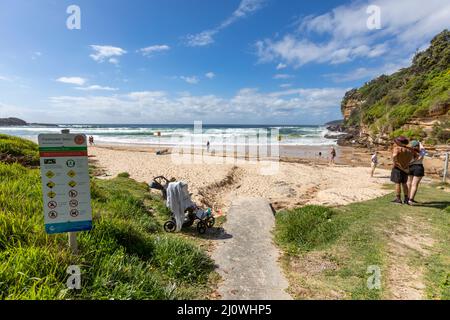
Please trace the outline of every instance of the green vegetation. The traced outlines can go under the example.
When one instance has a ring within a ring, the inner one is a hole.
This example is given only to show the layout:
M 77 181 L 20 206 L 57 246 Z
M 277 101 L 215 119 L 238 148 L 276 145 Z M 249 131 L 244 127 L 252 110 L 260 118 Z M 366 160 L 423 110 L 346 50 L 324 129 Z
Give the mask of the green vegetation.
M 278 213 L 276 218 L 275 241 L 285 252 L 282 262 L 288 276 L 291 294 L 296 298 L 343 299 L 378 299 L 391 298 L 393 286 L 397 285 L 388 275 L 391 267 L 395 273 L 403 272 L 399 268 L 403 267 L 412 269 L 414 274 L 422 274 L 422 280 L 425 287 L 425 296 L 430 299 L 450 299 L 450 215 L 445 213 L 450 211 L 450 200 L 447 192 L 424 186 L 419 192 L 418 199 L 423 204 L 419 206 L 401 206 L 390 203 L 392 195 L 368 201 L 335 208 L 328 208 L 317 206 L 310 206 Z M 367 289 L 367 268 L 374 265 L 381 268 L 381 289 Z M 392 246 L 395 241 L 391 236 L 401 234 L 400 245 L 406 248 L 404 256 Z M 431 241 L 422 238 L 431 237 Z
M 208 298 L 213 271 L 213 262 L 197 244 L 181 235 L 164 233 L 160 223 L 168 214 L 167 210 L 159 197 L 151 195 L 147 185 L 125 177 L 119 177 L 109 180 L 101 180 L 93 178 L 91 183 L 94 227 L 90 232 L 79 233 L 78 238 L 80 253 L 74 256 L 67 248 L 67 234 L 47 235 L 44 230 L 39 170 L 25 167 L 19 164 L 0 163 L 0 265 L 0 299 L 179 299 Z M 81 269 L 82 290 L 67 290 L 66 283 L 68 276 L 66 270 L 71 265 L 78 265 Z M 9 139 L 20 145 L 20 139 Z
M 25 165 L 39 165 L 39 154 L 37 145 L 31 141 L 3 134 L 0 134 L 0 159 L 4 159 L 13 162 L 17 162 L 21 163 Z
M 308 250 L 329 243 L 339 235 L 341 228 L 340 221 L 334 218 L 335 212 L 331 209 L 320 206 L 308 206 L 290 211 L 281 212 L 277 214 L 275 239 L 277 243 L 289 251 L 295 253 L 304 250 Z
M 413 60 L 412 66 L 401 70 L 389 76 L 383 75 L 367 83 L 363 87 L 347 92 L 342 102 L 343 110 L 350 99 L 362 102 L 361 106 L 353 110 L 346 122 L 346 126 L 358 126 L 362 124 L 370 128 L 373 134 L 395 135 L 401 133 L 405 124 L 413 118 L 432 117 L 442 120 L 437 126 L 441 128 L 443 124 L 450 120 L 450 31 L 444 30 L 431 41 L 431 46 L 423 52 L 417 53 Z M 437 143 L 446 143 L 450 135 L 450 129 L 448 125 L 438 132 L 434 132 L 429 136 Z M 406 129 L 405 133 L 415 137 L 424 137 L 424 132 L 410 132 Z
M 123 173 L 119 173 L 118 176 L 118 177 L 125 178 L 129 178 L 130 176 L 131 175 L 127 172 L 121 172 Z

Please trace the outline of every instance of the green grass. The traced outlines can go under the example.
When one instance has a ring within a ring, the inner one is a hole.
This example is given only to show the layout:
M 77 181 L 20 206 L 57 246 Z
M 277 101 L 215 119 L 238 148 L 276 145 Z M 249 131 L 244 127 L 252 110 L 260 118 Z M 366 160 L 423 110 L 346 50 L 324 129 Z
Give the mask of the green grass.
M 342 229 L 340 220 L 335 218 L 335 212 L 331 209 L 320 206 L 305 206 L 305 207 L 288 211 L 277 213 L 275 239 L 278 244 L 285 247 L 289 251 L 294 253 L 299 251 L 303 251 L 322 246 L 331 242 L 338 236 Z
M 430 234 L 435 241 L 427 256 L 423 256 L 413 250 L 407 258 L 407 264 L 417 269 L 424 268 L 423 280 L 426 287 L 425 294 L 428 299 L 450 299 L 450 226 L 450 217 L 449 213 L 450 199 L 448 193 L 435 188 L 423 186 L 419 193 L 418 200 L 426 204 L 414 207 L 391 204 L 392 195 L 377 199 L 336 208 L 328 208 L 317 206 L 309 206 L 279 213 L 276 217 L 275 242 L 285 251 L 282 261 L 290 283 L 290 290 L 294 297 L 301 299 L 308 298 L 328 298 L 355 299 L 379 299 L 390 298 L 390 284 L 386 274 L 390 266 L 389 253 L 389 232 L 393 230 L 407 217 L 412 218 L 414 231 L 418 234 Z M 367 288 L 367 268 L 372 265 L 380 266 L 382 285 L 380 290 Z M 323 266 L 334 266 L 311 273 L 310 269 L 316 264 Z
M 39 170 L 27 168 L 19 164 L 6 164 L 0 163 L 0 299 L 184 299 L 205 298 L 210 294 L 211 281 L 214 277 L 213 262 L 196 242 L 179 234 L 165 234 L 160 223 L 168 213 L 161 199 L 150 194 L 147 185 L 125 177 L 119 177 L 109 180 L 92 179 L 93 231 L 78 233 L 79 255 L 74 255 L 67 249 L 67 234 L 47 235 L 44 228 Z M 67 290 L 66 283 L 68 276 L 66 270 L 71 265 L 81 266 L 82 289 L 77 291 Z
M 6 155 L 10 156 L 25 165 L 39 165 L 39 159 L 38 146 L 31 141 L 3 134 L 0 134 L 0 155 Z

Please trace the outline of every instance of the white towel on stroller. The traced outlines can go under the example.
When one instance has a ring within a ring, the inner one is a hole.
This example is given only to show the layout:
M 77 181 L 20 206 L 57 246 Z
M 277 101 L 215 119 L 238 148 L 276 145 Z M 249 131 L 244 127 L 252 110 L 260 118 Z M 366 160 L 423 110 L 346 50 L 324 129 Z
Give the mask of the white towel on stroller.
M 166 204 L 173 214 L 176 222 L 176 232 L 180 231 L 182 227 L 185 220 L 185 210 L 189 207 L 193 206 L 194 204 L 191 199 L 188 190 L 188 185 L 183 182 L 170 182 L 167 188 L 167 199 Z

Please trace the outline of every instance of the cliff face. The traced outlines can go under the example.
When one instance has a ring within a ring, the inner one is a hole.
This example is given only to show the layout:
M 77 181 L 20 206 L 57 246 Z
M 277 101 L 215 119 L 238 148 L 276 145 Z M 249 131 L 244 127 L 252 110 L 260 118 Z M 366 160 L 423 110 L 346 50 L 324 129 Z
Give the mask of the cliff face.
M 364 145 L 379 144 L 387 144 L 394 136 L 405 135 L 411 138 L 421 139 L 431 144 L 450 142 L 450 36 L 449 30 L 444 30 L 432 40 L 429 48 L 425 51 L 416 54 L 410 67 L 401 70 L 389 76 L 383 75 L 367 83 L 360 88 L 351 90 L 344 96 L 341 105 L 341 109 L 349 135 L 343 138 L 342 144 L 351 140 Z

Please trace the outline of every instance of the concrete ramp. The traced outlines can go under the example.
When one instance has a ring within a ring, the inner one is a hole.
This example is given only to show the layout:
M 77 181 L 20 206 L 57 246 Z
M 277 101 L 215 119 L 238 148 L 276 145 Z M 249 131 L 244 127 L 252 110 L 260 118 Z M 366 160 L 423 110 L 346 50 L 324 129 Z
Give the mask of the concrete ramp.
M 290 295 L 285 292 L 288 283 L 283 274 L 278 262 L 279 252 L 272 241 L 272 232 L 275 220 L 270 205 L 264 198 L 239 198 L 234 200 L 228 212 L 227 221 L 224 226 L 225 231 L 232 237 L 220 241 L 218 246 L 213 255 L 215 261 L 223 281 L 219 286 L 219 292 L 223 299 L 236 300 L 280 300 L 291 299 Z

